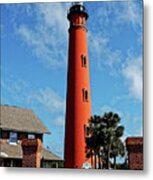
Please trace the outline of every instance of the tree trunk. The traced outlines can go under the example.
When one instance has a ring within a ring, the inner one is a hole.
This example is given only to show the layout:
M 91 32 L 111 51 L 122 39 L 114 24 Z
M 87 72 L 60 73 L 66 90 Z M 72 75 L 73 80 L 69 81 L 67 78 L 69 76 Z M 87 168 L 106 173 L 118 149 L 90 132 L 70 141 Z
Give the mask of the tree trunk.
M 93 154 L 91 150 L 91 167 L 94 168 L 93 161 Z
M 97 154 L 95 154 L 95 169 L 97 169 Z
M 94 151 L 94 162 L 95 164 L 94 165 L 96 170 L 96 163 L 97 165 L 96 158 L 96 153 Z
M 103 159 L 104 155 L 104 150 L 102 150 L 101 155 L 101 169 L 104 169 L 104 161 L 106 160 Z
M 110 155 L 110 148 L 111 144 L 108 144 L 108 148 L 107 159 L 107 169 L 110 169 L 110 161 L 109 163 Z
M 98 165 L 99 167 L 97 168 L 101 169 L 101 163 L 100 152 L 98 154 Z
M 114 156 L 114 169 L 116 169 L 116 156 Z

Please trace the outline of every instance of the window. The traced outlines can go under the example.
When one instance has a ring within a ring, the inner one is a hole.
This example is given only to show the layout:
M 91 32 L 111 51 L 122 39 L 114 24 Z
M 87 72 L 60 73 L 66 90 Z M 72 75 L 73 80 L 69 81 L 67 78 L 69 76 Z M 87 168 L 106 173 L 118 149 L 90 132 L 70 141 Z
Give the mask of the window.
M 28 139 L 35 139 L 35 134 L 28 134 Z
M 87 89 L 83 88 L 82 93 L 83 91 L 83 101 L 86 102 L 88 101 L 88 93 Z
M 84 134 L 85 138 L 89 136 L 89 130 L 87 129 L 89 129 L 85 123 L 84 128 Z
M 85 25 L 85 18 L 84 17 L 80 17 L 79 20 L 79 24 L 81 25 Z
M 82 54 L 81 56 L 82 66 L 83 67 L 87 67 L 87 63 L 86 56 Z
M 10 132 L 9 143 L 11 143 L 16 144 L 17 142 L 17 133 L 14 132 Z
M 85 18 L 83 16 L 82 20 L 82 24 L 86 25 L 85 24 Z
M 82 24 L 82 18 L 80 16 L 79 20 L 79 24 Z

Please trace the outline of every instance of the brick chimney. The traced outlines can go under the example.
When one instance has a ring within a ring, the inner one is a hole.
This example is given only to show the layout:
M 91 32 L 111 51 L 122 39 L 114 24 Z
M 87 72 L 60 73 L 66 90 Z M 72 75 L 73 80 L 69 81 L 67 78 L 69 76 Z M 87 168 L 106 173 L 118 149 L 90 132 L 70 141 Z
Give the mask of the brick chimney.
M 42 145 L 42 141 L 39 139 L 24 139 L 23 141 L 22 139 L 22 144 L 21 144 L 23 152 L 23 156 L 22 167 L 34 167 L 39 168 L 41 165 L 41 159 Z
M 132 170 L 143 170 L 143 138 L 141 137 L 128 137 L 126 140 L 126 145 L 128 153 L 128 159 L 129 169 Z

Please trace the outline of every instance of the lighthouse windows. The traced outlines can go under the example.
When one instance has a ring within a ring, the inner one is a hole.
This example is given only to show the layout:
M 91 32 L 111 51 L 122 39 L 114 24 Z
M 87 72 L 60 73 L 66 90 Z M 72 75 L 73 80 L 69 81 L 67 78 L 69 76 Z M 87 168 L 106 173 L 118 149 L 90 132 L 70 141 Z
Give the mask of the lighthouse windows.
M 82 18 L 80 16 L 79 20 L 79 24 L 82 24 Z
M 82 20 L 82 24 L 86 25 L 85 24 L 85 18 L 83 16 Z
M 86 56 L 85 55 L 81 55 L 82 67 L 87 67 L 87 63 Z
M 83 88 L 82 90 L 83 96 L 83 101 L 86 102 L 88 101 L 88 93 L 87 89 Z
M 79 23 L 81 25 L 85 25 L 85 18 L 84 17 L 80 17 L 79 20 L 78 24 Z

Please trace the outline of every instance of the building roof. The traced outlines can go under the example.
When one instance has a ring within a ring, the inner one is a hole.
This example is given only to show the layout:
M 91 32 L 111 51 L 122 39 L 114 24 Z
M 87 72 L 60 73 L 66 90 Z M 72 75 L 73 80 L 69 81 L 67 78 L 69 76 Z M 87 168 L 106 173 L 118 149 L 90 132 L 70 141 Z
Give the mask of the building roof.
M 143 137 L 128 137 L 126 140 L 126 144 L 129 145 L 143 145 Z
M 3 158 L 19 159 L 22 159 L 23 155 L 22 153 L 22 149 L 21 145 L 17 145 L 5 144 L 0 144 L 0 157 Z M 42 152 L 42 156 L 41 157 L 45 160 L 51 160 L 62 161 L 62 159 L 51 152 L 50 152 L 46 149 L 43 148 Z
M 20 145 L 16 145 L 4 144 L 0 144 L 0 157 L 3 158 L 9 158 L 18 159 L 22 159 L 22 150 Z
M 9 130 L 21 132 L 38 133 L 36 134 L 50 133 L 48 129 L 44 126 L 40 120 L 34 113 L 31 109 L 22 108 L 14 106 L 2 105 L 0 105 L 0 129 L 5 130 Z
M 51 152 L 46 149 L 43 148 L 42 155 L 43 155 L 43 159 L 46 160 L 63 160 Z

